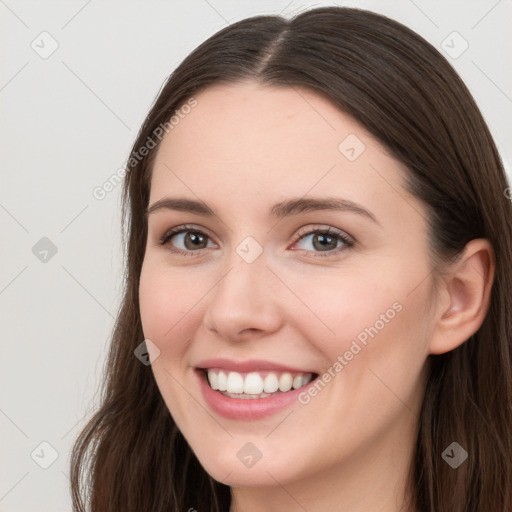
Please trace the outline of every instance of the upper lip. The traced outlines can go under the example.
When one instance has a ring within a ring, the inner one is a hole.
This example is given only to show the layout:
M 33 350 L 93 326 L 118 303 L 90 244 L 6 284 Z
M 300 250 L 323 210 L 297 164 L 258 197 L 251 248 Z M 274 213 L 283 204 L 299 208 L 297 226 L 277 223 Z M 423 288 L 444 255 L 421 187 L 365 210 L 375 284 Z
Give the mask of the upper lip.
M 223 370 L 232 371 L 240 373 L 244 373 L 261 370 L 264 371 L 275 371 L 297 373 L 316 373 L 312 371 L 289 366 L 265 360 L 258 360 L 254 359 L 245 361 L 236 361 L 224 358 L 216 358 L 214 359 L 208 359 L 200 362 L 195 366 L 200 369 L 218 368 Z

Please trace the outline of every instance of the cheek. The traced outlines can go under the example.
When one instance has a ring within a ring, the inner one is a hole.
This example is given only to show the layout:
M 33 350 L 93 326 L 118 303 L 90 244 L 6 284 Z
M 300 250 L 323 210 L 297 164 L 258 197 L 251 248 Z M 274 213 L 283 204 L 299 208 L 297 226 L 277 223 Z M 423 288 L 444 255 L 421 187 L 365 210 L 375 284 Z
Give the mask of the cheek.
M 428 288 L 426 284 L 419 287 L 412 293 L 414 277 L 397 271 L 394 275 L 388 273 L 386 278 L 378 279 L 378 275 L 340 276 L 339 282 L 334 279 L 317 280 L 317 286 L 310 288 L 308 304 L 321 318 L 326 327 L 312 314 L 308 315 L 309 321 L 302 320 L 301 331 L 309 330 L 309 339 L 323 355 L 325 366 L 320 377 L 326 383 L 305 393 L 301 398 L 305 408 L 322 406 L 323 421 L 339 434 L 340 441 L 332 440 L 343 451 L 343 443 L 351 443 L 355 446 L 362 441 L 370 442 L 378 433 L 392 428 L 402 413 L 408 414 L 419 407 L 424 375 L 422 371 L 426 358 L 425 348 L 430 335 L 428 321 L 424 314 L 424 304 L 428 294 Z M 331 446 L 326 446 L 322 458 L 335 461 Z M 340 404 L 329 408 L 328 404 Z
M 359 339 L 363 344 L 368 335 L 367 330 L 376 324 L 379 332 L 396 318 L 399 312 L 403 298 L 400 289 L 400 283 L 390 275 L 388 283 L 367 272 L 361 272 L 329 269 L 328 272 L 314 274 L 305 279 L 303 277 L 294 280 L 293 287 L 296 296 L 302 299 L 303 304 L 298 306 L 303 310 L 303 314 L 295 317 L 301 322 L 301 329 L 309 331 L 309 338 L 316 341 L 330 359 L 348 349 L 353 339 Z M 294 309 L 298 308 L 295 300 Z
M 355 380 L 354 385 L 360 385 L 359 379 L 366 378 L 363 374 L 370 368 L 384 368 L 392 381 L 410 372 L 408 365 L 420 367 L 426 358 L 428 341 L 432 331 L 424 308 L 430 292 L 427 279 L 418 287 L 418 276 L 426 275 L 423 268 L 414 268 L 410 265 L 397 265 L 393 268 L 388 265 L 385 272 L 381 272 L 378 266 L 367 266 L 365 271 L 333 272 L 315 275 L 313 279 L 295 281 L 294 290 L 309 308 L 302 306 L 305 314 L 296 316 L 296 325 L 323 356 L 327 369 L 342 357 L 342 369 L 338 363 L 333 371 L 338 374 L 348 366 L 352 367 L 350 373 Z M 374 268 L 370 273 L 367 268 Z
M 185 338 L 183 331 L 194 308 L 205 294 L 207 290 L 206 285 L 201 285 L 201 280 L 195 280 L 186 274 L 186 269 L 183 273 L 175 272 L 170 273 L 164 266 L 152 262 L 150 258 L 149 261 L 145 261 L 141 273 L 139 288 L 139 297 L 141 321 L 145 337 L 155 341 L 161 350 L 168 352 L 181 352 Z
M 195 286 L 190 286 L 190 278 L 181 277 L 175 272 L 171 274 L 164 266 L 148 257 L 144 262 L 139 283 L 139 298 L 141 319 L 144 337 L 155 343 L 159 350 L 159 355 L 153 362 L 151 366 L 156 382 L 167 407 L 172 413 L 174 420 L 180 428 L 187 430 L 187 425 L 184 419 L 190 416 L 194 410 L 194 404 L 187 393 L 183 394 L 183 385 L 184 371 L 187 366 L 187 360 L 185 356 L 190 344 L 191 321 L 197 320 L 194 316 L 194 305 L 204 293 Z

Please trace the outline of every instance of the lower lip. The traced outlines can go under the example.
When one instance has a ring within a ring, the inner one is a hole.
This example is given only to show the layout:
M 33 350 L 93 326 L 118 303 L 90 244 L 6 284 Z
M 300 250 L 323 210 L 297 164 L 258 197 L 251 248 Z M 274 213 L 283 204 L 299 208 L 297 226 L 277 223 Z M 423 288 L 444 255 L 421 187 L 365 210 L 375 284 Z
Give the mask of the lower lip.
M 203 397 L 212 411 L 226 418 L 238 420 L 247 421 L 268 417 L 286 408 L 296 401 L 299 394 L 305 390 L 306 385 L 298 389 L 268 397 L 256 399 L 241 399 L 228 397 L 217 391 L 212 389 L 207 381 L 203 371 L 196 371 L 197 375 L 199 379 L 199 383 Z

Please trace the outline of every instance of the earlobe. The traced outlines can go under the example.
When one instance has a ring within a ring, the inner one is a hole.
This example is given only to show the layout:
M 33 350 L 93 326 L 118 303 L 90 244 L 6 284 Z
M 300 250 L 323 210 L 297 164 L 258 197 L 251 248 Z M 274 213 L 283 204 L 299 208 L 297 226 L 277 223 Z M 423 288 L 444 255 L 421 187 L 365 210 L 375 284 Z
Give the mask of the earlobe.
M 443 273 L 444 277 L 442 286 L 449 299 L 440 305 L 434 330 L 430 345 L 430 354 L 441 354 L 455 349 L 472 336 L 481 326 L 489 308 L 490 300 L 490 294 L 494 277 L 495 265 L 494 252 L 488 240 L 484 239 L 475 239 L 468 243 L 461 258 Z

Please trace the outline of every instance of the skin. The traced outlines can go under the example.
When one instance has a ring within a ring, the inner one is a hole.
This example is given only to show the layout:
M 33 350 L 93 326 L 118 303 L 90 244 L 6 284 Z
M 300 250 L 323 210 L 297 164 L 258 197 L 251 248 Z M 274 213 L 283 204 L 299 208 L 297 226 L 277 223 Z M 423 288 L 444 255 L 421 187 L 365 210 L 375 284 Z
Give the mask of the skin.
M 146 252 L 140 279 L 140 310 L 144 333 L 161 351 L 151 365 L 159 388 L 172 416 L 205 469 L 213 478 L 231 486 L 234 498 L 231 511 L 333 510 L 395 512 L 416 510 L 402 503 L 409 494 L 407 479 L 415 442 L 417 419 L 425 387 L 428 354 L 447 352 L 457 347 L 479 328 L 487 310 L 494 265 L 492 251 L 486 240 L 470 241 L 459 263 L 443 269 L 438 290 L 434 293 L 424 206 L 403 188 L 406 170 L 361 125 L 326 100 L 304 89 L 278 88 L 245 82 L 211 87 L 195 97 L 198 105 L 163 138 L 154 162 L 149 205 L 165 197 L 184 197 L 205 202 L 215 213 L 211 218 L 190 212 L 161 209 L 149 215 Z M 201 395 L 194 369 L 200 360 L 219 356 L 235 360 L 264 359 L 324 374 L 350 347 L 352 342 L 397 302 L 402 308 L 378 332 L 307 404 L 296 403 L 273 416 L 248 422 L 224 418 L 211 411 Z M 376 221 L 352 211 L 311 211 L 276 220 L 270 216 L 271 207 L 282 200 L 301 197 L 334 196 L 354 201 L 374 214 Z M 158 240 L 171 228 L 186 223 L 208 235 L 202 248 L 196 249 L 179 234 L 162 246 Z M 343 242 L 333 243 L 323 250 L 314 233 L 299 241 L 299 235 L 330 227 L 348 235 L 355 243 L 336 253 Z M 351 162 L 337 147 L 350 134 L 355 134 L 366 147 L 357 159 Z M 250 235 L 264 251 L 249 264 L 235 250 Z M 263 455 L 256 464 L 248 469 L 236 455 L 247 442 L 253 443 Z M 172 247 L 190 251 L 188 256 L 172 253 Z

